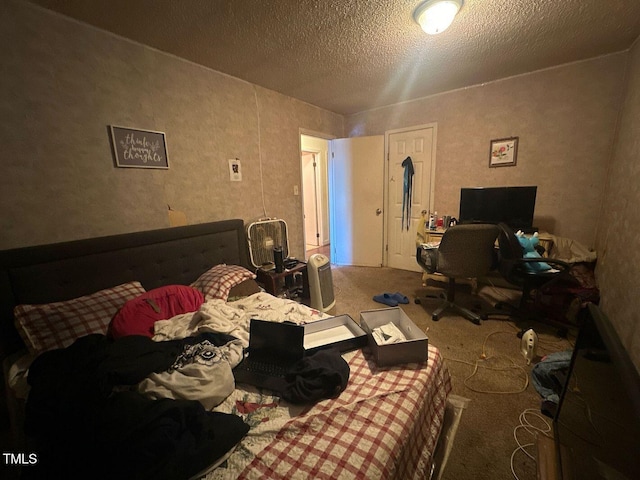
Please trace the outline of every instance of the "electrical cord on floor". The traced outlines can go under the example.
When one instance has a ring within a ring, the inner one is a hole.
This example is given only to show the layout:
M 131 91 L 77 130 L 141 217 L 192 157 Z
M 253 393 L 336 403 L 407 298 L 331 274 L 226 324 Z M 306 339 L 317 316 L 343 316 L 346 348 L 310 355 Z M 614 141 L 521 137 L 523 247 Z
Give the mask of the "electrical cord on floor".
M 452 361 L 469 365 L 474 367 L 473 371 L 463 382 L 464 386 L 477 393 L 496 394 L 516 394 L 524 392 L 528 388 L 529 382 L 529 375 L 525 368 L 519 365 L 510 357 L 503 355 L 487 356 L 486 351 L 486 344 L 489 338 L 493 335 L 501 333 L 505 333 L 512 334 L 512 332 L 504 330 L 499 330 L 489 333 L 485 338 L 482 345 L 482 351 L 479 359 L 474 362 L 445 357 L 446 360 Z M 521 370 L 524 375 L 524 381 L 523 385 L 520 389 L 511 391 L 494 391 L 478 389 L 469 385 L 468 381 L 477 374 L 480 367 L 488 370 L 501 371 L 505 371 L 515 369 Z M 493 358 L 500 358 L 503 357 L 507 359 L 512 363 L 505 367 L 494 367 L 482 364 L 480 363 Z
M 490 285 L 493 292 L 504 299 L 509 301 L 513 300 L 513 298 L 506 295 L 498 289 L 498 287 L 494 284 L 490 278 L 485 278 L 485 279 Z
M 534 441 L 537 433 L 548 434 L 551 432 L 551 426 L 547 420 L 535 409 L 525 409 L 519 416 L 520 425 L 516 426 L 513 431 L 514 438 L 518 446 L 512 453 L 510 460 L 511 471 L 513 476 L 516 480 L 520 480 L 515 471 L 514 464 L 514 458 L 518 451 L 524 452 L 526 456 L 536 462 L 536 457 L 527 451 L 527 448 L 534 446 L 534 442 L 523 444 L 520 441 L 517 434 L 518 431 L 523 429 L 534 437 Z M 543 423 L 544 427 L 535 426 L 527 419 L 527 415 L 531 415 L 538 418 Z

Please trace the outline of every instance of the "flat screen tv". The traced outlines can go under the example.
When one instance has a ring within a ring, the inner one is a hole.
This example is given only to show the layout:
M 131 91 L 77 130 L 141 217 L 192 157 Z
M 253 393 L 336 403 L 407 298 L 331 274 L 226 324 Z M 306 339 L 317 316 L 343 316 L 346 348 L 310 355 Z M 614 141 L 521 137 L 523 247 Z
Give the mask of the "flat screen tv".
M 591 304 L 576 341 L 567 379 L 554 420 L 554 432 L 559 474 L 563 480 L 582 480 L 601 479 L 630 480 L 640 478 L 640 376 L 609 320 L 597 306 Z
M 537 190 L 537 186 L 514 186 L 512 187 L 484 187 L 462 188 L 460 196 L 460 208 L 458 220 L 461 223 L 505 223 L 515 231 L 520 230 L 527 232 L 533 231 L 533 220 Z

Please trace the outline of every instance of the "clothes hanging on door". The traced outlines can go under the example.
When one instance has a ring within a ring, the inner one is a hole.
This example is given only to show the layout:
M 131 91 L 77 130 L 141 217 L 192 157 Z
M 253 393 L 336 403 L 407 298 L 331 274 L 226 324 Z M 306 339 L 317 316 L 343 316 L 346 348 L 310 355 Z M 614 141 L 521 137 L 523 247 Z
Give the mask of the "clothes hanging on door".
M 412 184 L 413 181 L 414 169 L 411 157 L 409 155 L 401 164 L 404 169 L 403 196 L 402 217 L 401 230 L 406 227 L 407 231 L 410 229 L 411 219 Z M 405 223 L 405 217 L 406 219 L 406 226 Z

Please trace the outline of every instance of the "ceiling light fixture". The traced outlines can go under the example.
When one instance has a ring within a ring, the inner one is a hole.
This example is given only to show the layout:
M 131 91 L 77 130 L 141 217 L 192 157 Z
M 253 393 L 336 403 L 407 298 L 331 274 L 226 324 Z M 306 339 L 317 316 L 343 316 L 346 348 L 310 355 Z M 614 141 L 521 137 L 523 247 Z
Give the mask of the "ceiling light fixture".
M 414 12 L 414 19 L 422 28 L 427 34 L 437 34 L 446 30 L 452 23 L 454 18 L 462 6 L 464 0 L 428 0 L 419 5 Z

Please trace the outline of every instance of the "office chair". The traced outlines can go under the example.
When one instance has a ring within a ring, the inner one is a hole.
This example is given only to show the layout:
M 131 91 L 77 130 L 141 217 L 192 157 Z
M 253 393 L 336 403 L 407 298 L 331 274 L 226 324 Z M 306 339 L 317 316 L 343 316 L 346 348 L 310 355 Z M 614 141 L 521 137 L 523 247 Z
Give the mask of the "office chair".
M 498 309 L 508 308 L 513 313 L 528 316 L 532 316 L 527 307 L 532 303 L 534 290 L 550 286 L 562 278 L 567 278 L 563 274 L 569 270 L 570 265 L 564 261 L 548 258 L 523 258 L 524 251 L 512 229 L 504 223 L 498 224 L 499 232 L 498 236 L 499 252 L 497 269 L 505 280 L 513 285 L 522 288 L 522 295 L 518 307 L 504 302 L 499 302 L 494 306 Z M 546 263 L 553 269 L 538 271 L 528 268 L 527 265 L 532 265 Z
M 438 321 L 445 310 L 450 308 L 455 310 L 474 323 L 479 325 L 481 319 L 487 319 L 486 315 L 476 313 L 455 303 L 455 291 L 456 279 L 481 277 L 490 272 L 496 265 L 495 241 L 498 234 L 498 229 L 496 225 L 486 224 L 466 224 L 451 227 L 446 230 L 438 247 L 434 248 L 428 248 L 423 245 L 418 246 L 416 258 L 422 268 L 429 273 L 440 273 L 448 278 L 448 286 L 445 294 L 440 296 L 445 300 L 432 314 L 432 320 Z M 421 303 L 420 299 L 416 298 L 414 303 Z

